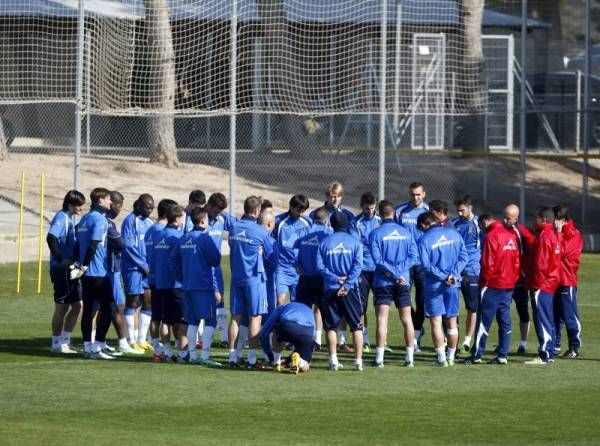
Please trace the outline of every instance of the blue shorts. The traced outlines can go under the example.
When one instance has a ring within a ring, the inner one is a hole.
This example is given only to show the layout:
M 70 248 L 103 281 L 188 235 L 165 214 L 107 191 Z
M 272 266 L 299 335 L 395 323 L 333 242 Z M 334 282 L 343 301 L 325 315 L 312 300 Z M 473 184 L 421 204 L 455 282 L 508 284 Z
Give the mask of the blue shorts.
M 125 296 L 123 290 L 122 280 L 121 276 L 121 272 L 109 272 L 108 275 L 111 282 L 112 290 L 112 294 L 115 305 L 125 305 Z
M 274 326 L 273 333 L 277 340 L 281 343 L 290 343 L 294 345 L 294 352 L 297 352 L 301 358 L 308 362 L 311 362 L 314 342 L 314 328 L 302 325 L 295 322 L 287 321 L 281 321 Z
M 69 278 L 70 273 L 70 269 L 60 266 L 52 266 L 50 269 L 50 275 L 54 290 L 54 299 L 55 303 L 60 304 L 67 305 L 78 302 L 82 300 L 82 292 L 80 280 L 75 280 L 71 281 Z
M 279 269 L 274 273 L 276 289 L 277 294 L 285 294 L 289 292 L 290 301 L 295 301 L 296 295 L 296 290 L 297 284 L 299 279 L 297 273 L 292 273 Z
M 392 301 L 394 302 L 397 308 L 411 307 L 411 289 L 409 285 L 402 286 L 397 284 L 374 289 L 374 302 L 375 306 L 380 305 L 391 305 Z
M 363 314 L 367 311 L 368 305 L 368 300 L 369 292 L 372 290 L 374 271 L 362 271 L 358 279 L 358 289 L 361 300 L 363 307 Z
M 181 289 L 161 289 L 156 291 L 159 292 L 162 297 L 163 309 L 162 321 L 165 323 L 170 325 L 186 323 L 184 318 L 186 311 L 185 300 Z
M 235 316 L 241 315 L 254 316 L 262 315 L 267 313 L 268 308 L 266 292 L 266 283 L 261 281 L 245 286 L 231 286 L 231 314 Z
M 142 273 L 136 270 L 126 270 L 122 272 L 125 289 L 125 293 L 128 295 L 140 295 L 144 293 L 144 278 Z M 146 279 L 146 288 L 149 288 L 148 284 Z
M 440 288 L 440 292 L 433 294 L 429 293 L 426 289 L 424 302 L 425 304 L 425 315 L 428 317 L 440 316 L 451 317 L 455 317 L 459 315 L 459 304 L 458 287 L 450 287 L 442 286 Z
M 358 290 L 355 288 L 349 290 L 348 294 L 344 297 L 337 297 L 337 290 L 326 290 L 319 303 L 319 307 L 323 321 L 323 326 L 326 331 L 336 330 L 343 317 L 349 325 L 351 331 L 362 330 L 363 326 L 361 321 L 362 311 L 362 304 L 359 295 Z
M 479 283 L 479 276 L 466 276 L 467 280 L 463 279 L 461 283 L 461 290 L 466 309 L 473 312 L 476 312 L 478 308 L 481 295 Z
M 213 291 L 207 291 L 193 290 L 193 291 L 184 291 L 186 313 L 185 318 L 188 323 L 197 326 L 202 319 L 208 320 L 212 320 L 216 319 L 216 303 Z
M 296 302 L 299 302 L 311 307 L 319 302 L 323 295 L 323 281 L 322 276 L 308 276 L 302 275 L 299 279 L 296 291 Z

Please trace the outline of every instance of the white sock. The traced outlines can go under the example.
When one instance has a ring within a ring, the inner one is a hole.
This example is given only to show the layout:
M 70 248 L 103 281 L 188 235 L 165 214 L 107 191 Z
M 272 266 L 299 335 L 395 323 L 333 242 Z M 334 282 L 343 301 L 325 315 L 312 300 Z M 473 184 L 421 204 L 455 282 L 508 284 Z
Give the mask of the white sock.
M 257 362 L 256 351 L 254 348 L 249 348 L 248 351 L 248 363 L 251 364 L 251 365 L 256 363 Z
M 410 346 L 412 347 L 406 347 L 406 361 L 411 363 L 414 362 L 414 347 Z
M 191 351 L 192 347 L 195 351 L 196 347 L 198 332 L 198 326 L 189 324 L 187 327 L 188 349 L 190 351 Z
M 238 357 L 236 349 L 230 349 L 229 354 L 229 362 L 237 362 Z
M 202 341 L 203 345 L 202 352 L 202 359 L 205 360 L 209 359 L 210 355 L 210 350 L 214 336 L 215 327 L 209 326 L 205 326 L 203 332 Z
M 103 347 L 102 343 L 98 341 L 94 341 L 92 344 L 91 350 L 94 352 L 99 352 L 102 348 Z
M 130 347 L 128 342 L 126 338 L 122 338 L 118 340 L 119 344 L 119 349 L 123 350 L 128 349 Z
M 60 347 L 61 343 L 61 336 L 52 336 L 52 340 L 51 347 L 54 349 L 56 349 Z
M 170 358 L 174 355 L 173 354 L 170 342 L 166 342 L 163 347 L 164 353 L 166 357 Z
M 137 341 L 139 334 L 139 329 L 135 329 L 134 332 L 134 342 Z
M 91 333 L 91 342 L 94 342 L 95 340 L 96 331 L 94 328 Z
M 140 315 L 140 324 L 139 331 L 137 335 L 137 342 L 141 344 L 146 342 L 148 330 L 150 326 L 151 322 L 151 314 L 149 314 L 145 311 L 142 311 Z
M 471 338 L 472 340 L 471 336 L 466 335 L 464 338 L 463 343 L 463 345 L 466 345 L 470 346 L 471 344 Z
M 310 366 L 308 362 L 305 360 L 301 358 L 299 362 L 299 367 L 303 372 L 307 372 Z
M 216 314 L 217 318 L 217 327 L 220 332 L 220 338 L 222 342 L 228 342 L 228 325 L 227 314 L 225 308 L 217 308 Z
M 384 360 L 385 347 L 376 347 L 376 357 L 375 361 L 378 363 L 382 363 Z
M 322 330 L 315 330 L 314 342 L 315 342 L 319 345 L 321 345 Z
M 71 343 L 71 332 L 63 331 L 62 336 L 62 344 L 70 345 Z
M 152 338 L 151 340 L 151 344 L 154 350 L 154 353 L 158 355 L 160 355 L 162 352 L 162 346 L 159 339 L 157 338 Z
M 519 347 L 527 348 L 525 347 L 527 347 L 527 343 L 526 339 L 524 342 L 524 340 L 520 340 L 519 343 Z
M 128 339 L 129 343 L 131 344 L 135 343 L 134 326 L 134 314 L 125 314 L 124 316 Z
M 339 364 L 337 356 L 337 354 L 330 354 L 329 359 L 329 363 L 333 365 L 337 365 Z
M 418 345 L 418 341 L 421 335 L 421 330 L 415 330 L 414 333 L 414 345 Z
M 435 350 L 437 354 L 437 361 L 441 363 L 446 361 L 446 358 L 445 347 L 438 347 L 440 348 L 435 348 Z
M 274 365 L 279 365 L 281 362 L 281 352 L 273 352 L 274 359 L 273 360 Z
M 237 356 L 241 358 L 242 357 L 242 353 L 241 353 L 246 342 L 248 338 L 248 327 L 240 325 L 239 327 L 238 336 L 236 344 L 236 348 Z
M 448 348 L 448 359 L 450 360 L 454 360 L 455 358 L 456 349 Z
M 92 342 L 89 342 L 85 341 L 84 344 L 84 352 L 88 353 L 92 351 Z
M 362 366 L 362 358 L 355 358 L 355 365 Z
M 198 338 L 201 339 L 203 335 L 205 326 L 205 320 L 203 319 L 201 320 L 200 321 L 198 327 Z
M 368 329 L 366 326 L 363 330 L 363 345 L 368 345 L 370 344 L 368 334 Z
M 338 345 L 341 345 L 346 344 L 346 330 L 343 330 L 339 331 Z

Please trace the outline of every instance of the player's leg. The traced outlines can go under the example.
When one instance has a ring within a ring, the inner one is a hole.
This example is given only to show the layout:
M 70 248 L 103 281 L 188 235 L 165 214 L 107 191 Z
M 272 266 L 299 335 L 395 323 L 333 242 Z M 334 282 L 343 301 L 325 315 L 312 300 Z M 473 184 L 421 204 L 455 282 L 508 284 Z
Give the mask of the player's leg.
M 446 332 L 448 357 L 447 358 L 449 365 L 453 365 L 454 363 L 455 355 L 458 344 L 458 330 L 457 319 L 459 315 L 459 310 L 460 306 L 459 301 L 459 291 L 458 287 L 450 287 L 445 290 L 444 295 L 444 304 L 446 311 L 445 317 L 443 318 L 446 322 Z
M 463 297 L 466 310 L 465 327 L 465 335 L 462 343 L 463 351 L 469 353 L 471 346 L 471 342 L 475 333 L 477 318 L 477 311 L 480 293 L 479 280 L 479 276 L 466 276 L 461 283 L 461 290 Z
M 340 311 L 338 307 L 338 299 L 335 291 L 328 291 L 330 290 L 324 292 L 323 298 L 319 301 L 319 308 L 323 323 L 323 329 L 325 329 L 328 348 L 329 360 L 329 369 L 336 372 L 341 366 L 338 360 L 337 353 L 337 333 L 336 331 L 341 319 Z
M 415 293 L 415 309 L 413 315 L 413 324 L 415 332 L 415 352 L 420 352 L 421 339 L 424 334 L 424 329 L 423 325 L 425 318 L 425 276 L 423 268 L 420 265 L 411 267 L 411 274 L 412 284 L 414 285 Z
M 575 358 L 579 355 L 579 351 L 581 344 L 581 326 L 577 304 L 577 287 L 562 287 L 561 298 L 565 323 L 569 340 L 569 348 L 565 355 L 566 357 Z
M 483 355 L 484 355 L 490 328 L 497 310 L 497 298 L 498 290 L 483 288 L 481 291 L 481 297 L 479 306 L 478 318 L 474 346 L 471 350 L 471 356 L 470 361 L 475 363 L 480 362 Z
M 139 326 L 136 343 L 137 343 L 138 347 L 146 351 L 152 351 L 152 346 L 147 341 L 148 333 L 152 318 L 151 292 L 145 278 L 142 282 L 143 292 L 141 295 L 141 308 L 139 318 Z
M 186 301 L 184 298 L 183 291 L 180 289 L 176 288 L 172 290 L 172 294 L 176 307 L 176 323 L 174 328 L 178 344 L 178 356 L 177 361 L 181 363 L 187 362 L 186 360 L 188 347 L 187 330 L 187 323 L 184 316 L 187 314 Z
M 199 316 L 205 321 L 204 330 L 202 336 L 202 349 L 201 358 L 203 365 L 211 367 L 221 367 L 221 364 L 211 358 L 210 355 L 211 348 L 217 323 L 216 314 L 216 308 L 217 304 L 213 292 L 203 292 L 200 301 L 200 309 Z
M 501 290 L 497 297 L 498 304 L 496 318 L 498 322 L 500 343 L 499 344 L 498 355 L 496 361 L 501 364 L 505 364 L 509 353 L 512 327 L 511 314 L 511 292 L 509 291 Z
M 96 291 L 97 293 L 96 298 L 99 304 L 99 308 L 98 315 L 96 319 L 96 333 L 93 350 L 97 352 L 103 350 L 106 346 L 106 336 L 112 320 L 113 305 L 112 284 L 109 277 L 105 276 L 98 282 Z
M 442 317 L 446 315 L 446 310 L 444 304 L 444 297 L 443 292 L 435 292 L 431 291 L 425 293 L 424 300 L 424 308 L 425 314 L 430 320 L 432 340 L 436 353 L 437 358 L 434 364 L 435 366 L 446 367 L 447 365 L 446 355 L 444 342 L 445 336 L 442 323 Z
M 248 356 L 248 367 L 252 368 L 257 366 L 257 362 L 256 349 L 260 347 L 259 336 L 262 320 L 262 315 L 267 312 L 267 308 L 266 287 L 265 283 L 261 282 L 246 287 L 245 300 L 246 311 L 249 319 L 248 328 L 248 341 L 249 345 Z
M 363 305 L 359 293 L 357 289 L 349 289 L 347 295 L 340 300 L 340 306 L 343 316 L 347 323 L 353 335 L 353 344 L 355 360 L 355 369 L 359 371 L 363 370 L 362 360 L 363 340 L 363 329 L 361 317 L 363 310 Z
M 406 348 L 405 365 L 407 367 L 414 367 L 414 344 L 415 334 L 412 319 L 411 294 L 409 286 L 394 285 L 394 301 L 398 310 L 401 323 L 403 327 L 405 344 Z
M 387 342 L 387 337 L 389 314 L 389 307 L 392 299 L 391 298 L 390 287 L 374 288 L 374 302 L 376 318 L 376 354 L 373 365 L 377 367 L 383 367 L 384 361 L 385 346 Z
M 361 275 L 359 279 L 359 293 L 361 301 L 363 307 L 362 312 L 363 314 L 361 319 L 363 326 L 363 350 L 367 352 L 370 350 L 370 344 L 368 336 L 368 317 L 367 319 L 368 301 L 369 294 L 372 290 L 373 276 L 373 271 L 362 271 Z
M 552 295 L 541 290 L 532 292 L 532 307 L 536 332 L 538 339 L 538 346 L 539 360 L 529 361 L 526 364 L 544 364 L 554 359 L 554 321 L 553 312 Z
M 517 351 L 518 354 L 526 354 L 527 342 L 530 324 L 529 305 L 529 299 L 528 292 L 524 285 L 525 284 L 517 284 L 513 291 L 513 298 L 519 318 L 520 339 Z
M 158 291 L 153 285 L 150 289 L 152 302 L 151 305 L 152 311 L 150 329 L 151 342 L 154 352 L 153 359 L 157 361 L 161 361 L 165 359 L 163 348 L 160 338 L 161 322 L 163 320 L 164 310 L 164 304 L 162 296 L 159 290 Z

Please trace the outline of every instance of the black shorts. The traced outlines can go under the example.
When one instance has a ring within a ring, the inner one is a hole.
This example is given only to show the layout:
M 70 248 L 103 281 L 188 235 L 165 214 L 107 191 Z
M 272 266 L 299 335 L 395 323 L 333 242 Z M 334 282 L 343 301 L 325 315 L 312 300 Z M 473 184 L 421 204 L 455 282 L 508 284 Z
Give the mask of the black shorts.
M 411 288 L 407 285 L 402 286 L 397 284 L 374 289 L 374 305 L 390 305 L 393 301 L 398 309 L 411 306 Z
M 347 295 L 343 297 L 337 296 L 337 290 L 326 290 L 324 295 L 319 304 L 320 309 L 323 321 L 323 326 L 326 331 L 332 330 L 336 330 L 343 317 L 349 325 L 351 331 L 362 330 L 363 326 L 361 321 L 362 311 L 362 304 L 357 289 L 350 289 Z
M 163 318 L 164 310 L 164 302 L 163 295 L 160 291 L 156 289 L 154 285 L 151 285 L 150 289 L 151 295 L 151 309 L 152 311 L 151 320 L 156 322 L 160 322 Z
M 172 325 L 177 324 L 186 323 L 184 318 L 185 312 L 185 300 L 181 289 L 162 289 L 157 291 L 161 294 L 163 302 L 163 310 L 162 321 L 167 324 Z
M 321 276 L 307 276 L 301 275 L 297 284 L 295 302 L 299 302 L 311 307 L 319 302 L 323 295 L 323 280 Z
M 513 291 L 512 297 L 515 303 L 520 323 L 527 323 L 530 321 L 529 310 L 529 295 L 528 291 L 522 283 L 517 283 Z
M 294 345 L 294 351 L 299 353 L 300 357 L 308 362 L 311 362 L 312 358 L 314 340 L 314 328 L 302 325 L 295 322 L 285 321 L 281 321 L 275 325 L 273 332 L 277 339 L 281 343 L 290 343 Z
M 374 275 L 374 271 L 362 271 L 358 279 L 358 290 L 362 305 L 363 314 L 367 311 L 368 307 L 368 298 L 369 294 L 372 289 L 373 279 Z
M 479 276 L 466 276 L 468 280 L 463 279 L 461 282 L 461 290 L 463 297 L 466 309 L 473 312 L 477 311 L 481 297 L 481 293 L 479 283 Z
M 58 304 L 71 304 L 82 300 L 82 295 L 81 284 L 79 280 L 70 280 L 69 277 L 70 273 L 69 269 L 61 266 L 50 267 L 50 275 L 54 290 L 54 301 Z

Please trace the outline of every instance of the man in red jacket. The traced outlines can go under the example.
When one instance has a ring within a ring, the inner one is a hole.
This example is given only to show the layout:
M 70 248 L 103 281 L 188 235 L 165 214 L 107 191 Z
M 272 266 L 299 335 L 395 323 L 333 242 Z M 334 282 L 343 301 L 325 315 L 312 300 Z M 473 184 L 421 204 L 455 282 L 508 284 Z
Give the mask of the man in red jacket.
M 525 363 L 531 365 L 543 365 L 554 361 L 554 351 L 555 333 L 553 307 L 553 297 L 559 285 L 561 269 L 560 261 L 560 240 L 554 226 L 555 217 L 552 208 L 543 207 L 538 210 L 536 218 L 536 229 L 537 237 L 534 243 L 531 255 L 530 274 L 528 281 L 530 289 L 534 323 L 539 344 L 538 352 L 539 356 L 532 360 Z
M 520 275 L 520 255 L 518 239 L 510 224 L 499 221 L 494 221 L 487 226 L 482 250 L 480 280 L 481 294 L 475 342 L 471 357 L 465 360 L 465 364 L 476 364 L 481 362 L 481 358 L 484 353 L 489 331 L 494 318 L 498 321 L 499 331 L 499 346 L 497 356 L 493 362 L 500 364 L 506 364 L 510 345 L 511 323 L 511 301 L 514 287 Z
M 560 284 L 554 297 L 554 316 L 556 335 L 555 352 L 559 351 L 562 323 L 565 323 L 570 346 L 563 356 L 574 359 L 579 356 L 581 326 L 578 313 L 576 296 L 578 280 L 577 275 L 580 264 L 580 260 L 583 247 L 583 240 L 579 230 L 575 226 L 573 220 L 569 218 L 568 209 L 563 206 L 555 206 L 553 209 L 555 217 L 555 229 L 562 234 L 561 247 L 561 265 Z
M 529 308 L 529 299 L 528 290 L 526 286 L 526 274 L 532 247 L 535 237 L 526 227 L 518 223 L 520 211 L 518 206 L 511 204 L 506 207 L 504 211 L 504 223 L 509 226 L 514 231 L 518 238 L 521 264 L 521 272 L 518 280 L 515 286 L 512 297 L 518 314 L 520 325 L 520 338 L 517 353 L 521 355 L 526 354 L 527 341 L 530 323 Z

